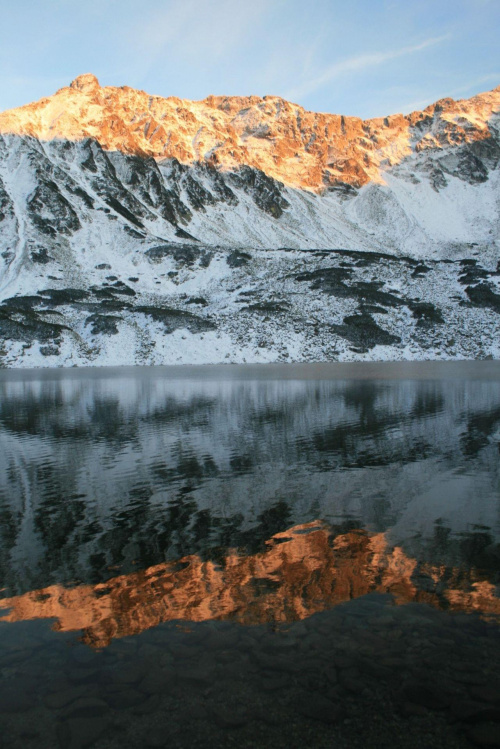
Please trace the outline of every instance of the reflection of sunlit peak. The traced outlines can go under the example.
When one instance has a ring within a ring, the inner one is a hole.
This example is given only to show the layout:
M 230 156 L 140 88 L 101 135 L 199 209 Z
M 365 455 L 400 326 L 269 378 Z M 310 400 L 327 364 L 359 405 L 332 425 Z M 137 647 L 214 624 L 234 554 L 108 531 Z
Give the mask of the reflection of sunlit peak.
M 485 580 L 472 583 L 470 590 L 464 590 L 454 589 L 446 592 L 446 596 L 450 604 L 453 609 L 482 612 L 489 611 L 496 614 L 500 614 L 500 607 L 491 609 L 491 605 L 492 601 L 499 602 L 497 587 L 491 583 Z
M 303 619 L 337 604 L 370 593 L 392 593 L 397 604 L 419 601 L 454 610 L 500 615 L 500 600 L 493 585 L 487 581 L 474 579 L 474 572 L 459 575 L 452 569 L 421 564 L 407 556 L 401 548 L 389 546 L 385 533 L 369 534 L 359 529 L 336 535 L 325 523 L 317 521 L 293 527 L 270 538 L 263 552 L 245 555 L 231 550 L 220 565 L 193 555 L 130 574 L 117 576 L 105 583 L 67 588 L 57 585 L 3 600 L 3 606 L 9 610 L 0 619 L 9 622 L 38 618 L 52 618 L 56 620 L 54 628 L 63 631 L 84 630 L 84 641 L 96 647 L 106 646 L 112 639 L 139 633 L 163 622 L 176 620 L 203 621 L 214 619 L 230 619 L 250 626 L 271 621 L 283 623 Z M 424 590 L 418 586 L 422 578 L 426 581 Z M 428 581 L 434 582 L 429 592 Z

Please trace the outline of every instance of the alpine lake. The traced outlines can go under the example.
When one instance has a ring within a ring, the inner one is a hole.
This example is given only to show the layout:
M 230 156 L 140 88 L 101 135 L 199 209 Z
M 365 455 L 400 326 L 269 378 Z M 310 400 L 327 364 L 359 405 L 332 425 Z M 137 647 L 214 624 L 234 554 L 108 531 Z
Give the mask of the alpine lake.
M 0 371 L 0 748 L 5 749 L 162 747 L 171 748 L 437 748 L 500 747 L 500 361 L 273 365 Z

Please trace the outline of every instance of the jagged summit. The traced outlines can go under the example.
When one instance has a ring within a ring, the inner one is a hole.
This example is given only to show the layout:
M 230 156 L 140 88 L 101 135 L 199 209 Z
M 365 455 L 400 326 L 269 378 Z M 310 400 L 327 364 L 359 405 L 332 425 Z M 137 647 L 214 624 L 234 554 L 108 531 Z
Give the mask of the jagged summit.
M 310 112 L 279 97 L 239 97 L 211 96 L 201 101 L 190 101 L 174 97 L 164 98 L 127 87 L 101 87 L 96 77 L 88 73 L 78 77 L 67 87 L 61 89 L 52 96 L 29 105 L 0 114 L 0 133 L 28 134 L 41 140 L 63 139 L 80 141 L 91 137 L 107 151 L 116 151 L 160 160 L 174 158 L 184 164 L 207 163 L 223 171 L 234 171 L 244 166 L 260 169 L 268 176 L 292 187 L 321 192 L 328 189 L 357 188 L 370 182 L 385 184 L 385 173 L 405 159 L 423 151 L 438 152 L 443 149 L 492 139 L 491 126 L 500 109 L 500 87 L 467 100 L 443 99 L 422 111 L 366 120 L 341 115 Z
M 70 88 L 75 89 L 84 92 L 92 92 L 100 88 L 100 84 L 96 76 L 90 73 L 86 73 L 88 74 L 83 74 L 74 79 L 70 84 Z

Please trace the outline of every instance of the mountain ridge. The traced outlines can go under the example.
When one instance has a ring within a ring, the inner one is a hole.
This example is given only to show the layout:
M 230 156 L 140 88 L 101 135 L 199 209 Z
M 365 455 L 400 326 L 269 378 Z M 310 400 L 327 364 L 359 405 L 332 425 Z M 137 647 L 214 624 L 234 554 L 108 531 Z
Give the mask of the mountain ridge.
M 211 96 L 199 101 L 155 96 L 127 87 L 101 87 L 96 77 L 91 74 L 83 74 L 51 96 L 19 108 L 0 113 L 0 133 L 29 135 L 40 140 L 93 138 L 106 150 L 159 159 L 176 158 L 182 163 L 206 163 L 228 172 L 244 165 L 261 169 L 267 176 L 281 181 L 287 186 L 319 192 L 340 186 L 359 188 L 371 181 L 384 184 L 384 172 L 415 153 L 488 140 L 493 134 L 490 123 L 500 109 L 500 87 L 464 100 L 441 99 L 422 111 L 365 120 L 356 117 L 307 111 L 303 107 L 276 96 Z
M 368 121 L 309 112 L 276 97 L 212 97 L 201 102 L 156 98 L 129 88 L 103 87 L 88 73 L 45 100 L 0 114 L 0 360 L 1 366 L 51 366 L 389 359 L 499 358 L 498 315 L 500 311 L 500 88 L 459 102 L 444 98 L 423 112 Z

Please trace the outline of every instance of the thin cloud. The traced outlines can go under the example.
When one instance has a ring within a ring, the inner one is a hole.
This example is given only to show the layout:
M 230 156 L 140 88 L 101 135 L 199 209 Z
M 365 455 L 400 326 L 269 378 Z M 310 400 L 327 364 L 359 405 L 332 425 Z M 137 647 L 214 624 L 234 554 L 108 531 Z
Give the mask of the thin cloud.
M 451 35 L 447 34 L 442 36 L 430 38 L 416 45 L 408 46 L 392 51 L 361 55 L 352 57 L 330 66 L 319 75 L 290 90 L 285 94 L 285 98 L 292 99 L 304 97 L 324 86 L 336 78 L 349 73 L 356 73 L 394 59 L 413 54 L 441 43 L 449 39 Z
M 269 3 L 265 0 L 254 0 L 253 4 L 242 3 L 237 0 L 219 0 L 215 3 L 208 0 L 186 0 L 182 3 L 171 2 L 165 7 L 153 14 L 149 15 L 147 22 L 134 24 L 129 35 L 128 43 L 133 52 L 133 65 L 141 70 L 140 77 L 144 76 L 156 65 L 160 64 L 166 54 L 175 54 L 180 63 L 188 61 L 205 67 L 226 55 L 243 43 L 251 30 L 260 24 L 269 10 Z

